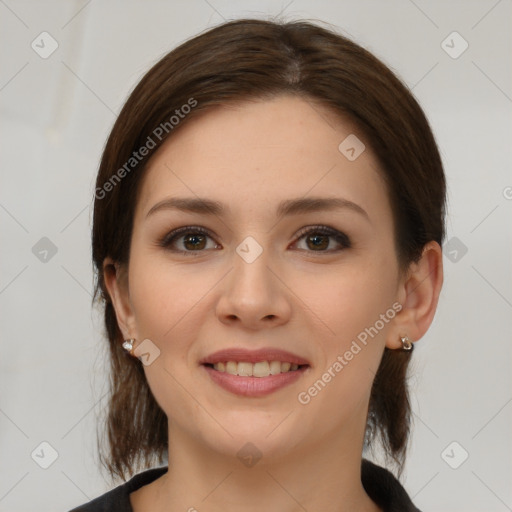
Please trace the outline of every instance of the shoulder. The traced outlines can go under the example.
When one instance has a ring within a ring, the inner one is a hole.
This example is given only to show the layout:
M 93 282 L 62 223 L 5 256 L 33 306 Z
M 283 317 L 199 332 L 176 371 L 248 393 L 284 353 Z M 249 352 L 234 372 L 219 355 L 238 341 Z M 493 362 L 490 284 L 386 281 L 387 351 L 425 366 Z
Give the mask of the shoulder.
M 126 482 L 96 498 L 69 511 L 70 512 L 133 512 L 129 497 L 130 493 L 155 480 L 166 472 L 168 468 L 166 467 L 154 468 L 142 472 L 134 476 Z
M 362 483 L 365 490 L 372 500 L 386 512 L 396 511 L 405 512 L 421 512 L 413 503 L 404 488 L 396 477 L 388 470 L 375 464 L 369 460 L 362 458 L 361 477 Z

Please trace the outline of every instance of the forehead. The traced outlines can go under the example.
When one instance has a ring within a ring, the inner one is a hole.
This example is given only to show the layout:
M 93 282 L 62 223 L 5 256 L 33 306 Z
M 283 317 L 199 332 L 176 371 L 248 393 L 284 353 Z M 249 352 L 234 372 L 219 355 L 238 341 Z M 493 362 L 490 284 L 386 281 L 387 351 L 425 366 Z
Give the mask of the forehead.
M 137 211 L 141 214 L 147 212 L 154 203 L 168 195 L 181 195 L 217 198 L 228 205 L 252 208 L 257 203 L 264 207 L 287 198 L 314 195 L 342 195 L 345 199 L 369 205 L 387 202 L 386 187 L 376 158 L 369 145 L 355 125 L 312 100 L 291 96 L 281 96 L 270 100 L 257 100 L 225 105 L 211 109 L 188 121 L 164 143 L 151 160 L 141 184 Z

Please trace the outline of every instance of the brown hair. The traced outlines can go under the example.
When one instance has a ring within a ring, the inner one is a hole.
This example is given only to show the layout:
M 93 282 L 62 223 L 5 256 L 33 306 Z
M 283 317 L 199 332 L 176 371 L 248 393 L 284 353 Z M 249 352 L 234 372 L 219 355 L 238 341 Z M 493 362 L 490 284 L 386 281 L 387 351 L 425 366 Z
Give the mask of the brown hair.
M 103 263 L 107 256 L 122 265 L 128 265 L 133 218 L 140 182 L 149 159 L 169 136 L 192 118 L 214 106 L 247 99 L 269 98 L 282 94 L 293 94 L 319 103 L 355 123 L 364 140 L 377 156 L 387 187 L 393 210 L 397 256 L 401 270 L 419 258 L 426 243 L 435 239 L 441 246 L 444 237 L 445 179 L 440 155 L 426 117 L 411 93 L 385 65 L 367 50 L 333 31 L 305 21 L 284 22 L 242 19 L 222 24 L 185 42 L 167 54 L 149 70 L 134 89 L 122 109 L 106 143 L 97 176 L 92 235 L 92 252 L 96 273 L 94 298 L 104 309 L 104 319 L 110 354 L 110 392 L 108 414 L 102 433 L 108 436 L 109 453 L 105 457 L 99 445 L 100 460 L 110 473 L 126 479 L 125 472 L 133 473 L 141 461 L 145 469 L 155 461 L 161 463 L 168 450 L 167 418 L 150 391 L 141 363 L 127 354 L 121 346 L 123 339 L 104 280 Z M 366 431 L 378 431 L 387 457 L 402 471 L 410 427 L 410 407 L 406 377 L 411 352 L 385 349 L 372 387 Z

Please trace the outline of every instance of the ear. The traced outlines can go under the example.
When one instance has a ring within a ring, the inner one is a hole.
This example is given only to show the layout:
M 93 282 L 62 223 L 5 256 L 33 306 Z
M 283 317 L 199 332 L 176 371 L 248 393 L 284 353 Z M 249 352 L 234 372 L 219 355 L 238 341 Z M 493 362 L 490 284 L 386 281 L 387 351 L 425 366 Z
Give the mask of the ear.
M 128 273 L 126 267 L 115 262 L 110 258 L 106 258 L 103 263 L 104 278 L 105 284 L 113 304 L 116 314 L 118 324 L 124 339 L 137 338 L 135 319 L 129 296 L 128 277 Z
M 386 346 L 391 349 L 402 348 L 400 337 L 407 336 L 413 342 L 423 337 L 433 321 L 443 281 L 443 267 L 442 250 L 438 242 L 432 241 L 425 245 L 420 259 L 417 263 L 412 263 L 399 286 L 399 301 L 402 307 L 399 313 L 395 316 L 393 326 L 389 331 L 388 339 L 386 341 Z

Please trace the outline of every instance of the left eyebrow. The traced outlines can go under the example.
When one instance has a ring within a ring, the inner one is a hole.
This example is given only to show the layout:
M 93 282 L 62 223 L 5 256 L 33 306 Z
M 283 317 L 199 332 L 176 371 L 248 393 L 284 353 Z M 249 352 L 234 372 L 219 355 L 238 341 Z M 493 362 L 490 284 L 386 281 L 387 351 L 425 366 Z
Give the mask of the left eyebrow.
M 276 216 L 287 216 L 297 214 L 324 211 L 331 211 L 335 209 L 349 209 L 364 216 L 369 221 L 369 217 L 367 213 L 362 207 L 355 203 L 346 199 L 334 197 L 327 198 L 323 197 L 312 197 L 310 198 L 301 198 L 282 201 L 279 205 L 276 211 Z
M 355 203 L 346 199 L 334 197 L 312 197 L 308 198 L 291 199 L 280 202 L 276 210 L 276 216 L 280 217 L 321 211 L 331 211 L 335 209 L 349 209 L 363 216 L 369 221 L 369 217 L 366 211 L 362 207 Z M 220 202 L 205 198 L 182 198 L 175 197 L 164 199 L 153 206 L 146 215 L 146 218 L 160 210 L 175 209 L 187 212 L 210 215 L 222 215 L 226 212 L 227 208 Z

